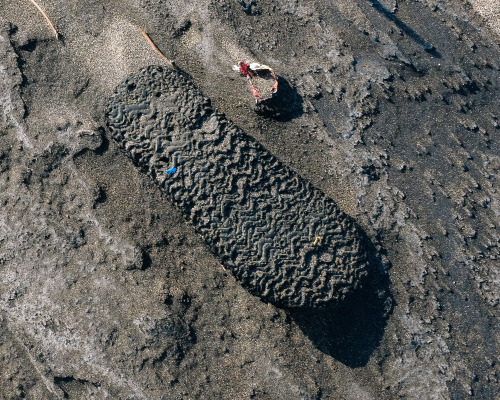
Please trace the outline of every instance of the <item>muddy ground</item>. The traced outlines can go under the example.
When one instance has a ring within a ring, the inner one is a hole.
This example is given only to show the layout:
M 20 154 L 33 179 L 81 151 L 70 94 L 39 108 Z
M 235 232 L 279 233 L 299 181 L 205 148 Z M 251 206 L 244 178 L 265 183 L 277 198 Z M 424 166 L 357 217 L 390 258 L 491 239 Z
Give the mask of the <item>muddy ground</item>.
M 413 398 L 430 399 L 499 398 L 500 195 L 497 189 L 500 177 L 500 43 L 495 1 L 429 0 L 250 1 L 214 0 L 209 2 L 152 0 L 39 0 L 61 36 L 57 40 L 41 15 L 28 0 L 0 0 L 0 362 L 0 394 L 2 399 L 372 399 Z M 379 272 L 388 284 L 355 297 L 333 311 L 291 312 L 263 303 L 240 286 L 157 186 L 129 160 L 113 141 L 106 126 L 105 109 L 113 90 L 127 75 L 146 65 L 164 64 L 137 29 L 146 30 L 159 48 L 185 72 L 219 110 L 288 166 L 323 191 L 359 223 L 377 252 Z M 257 113 L 248 83 L 230 68 L 238 61 L 248 59 L 271 65 L 279 76 L 282 100 L 271 113 Z M 392 307 L 377 302 L 376 290 L 389 291 Z

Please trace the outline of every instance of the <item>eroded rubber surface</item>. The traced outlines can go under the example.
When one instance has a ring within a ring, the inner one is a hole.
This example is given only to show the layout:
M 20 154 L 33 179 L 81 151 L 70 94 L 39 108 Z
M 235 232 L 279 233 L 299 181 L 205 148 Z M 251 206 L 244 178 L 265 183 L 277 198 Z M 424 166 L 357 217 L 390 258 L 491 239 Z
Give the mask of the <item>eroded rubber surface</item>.
M 367 256 L 359 233 L 351 219 L 342 212 L 330 198 L 282 164 L 256 141 L 211 108 L 209 102 L 184 74 L 159 67 L 148 67 L 130 76 L 118 86 L 109 104 L 107 117 L 112 136 L 138 165 L 146 169 L 177 205 L 225 266 L 250 292 L 274 304 L 285 307 L 316 307 L 334 303 L 342 299 L 346 293 L 356 288 L 367 271 Z M 175 167 L 177 171 L 169 175 L 164 172 Z

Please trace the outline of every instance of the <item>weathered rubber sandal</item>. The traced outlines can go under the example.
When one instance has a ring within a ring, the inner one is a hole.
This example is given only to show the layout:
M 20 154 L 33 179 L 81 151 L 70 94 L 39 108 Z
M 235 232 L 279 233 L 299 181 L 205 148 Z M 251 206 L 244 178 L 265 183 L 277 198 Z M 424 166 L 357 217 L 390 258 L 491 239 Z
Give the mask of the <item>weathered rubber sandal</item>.
M 256 141 L 211 108 L 209 102 L 184 73 L 157 66 L 151 66 L 131 75 L 118 86 L 108 105 L 107 120 L 112 136 L 122 147 L 135 163 L 147 171 L 178 207 L 226 267 L 253 294 L 280 307 L 318 307 L 335 304 L 358 286 L 368 270 L 367 256 L 362 236 L 350 217 L 341 212 L 334 201 L 284 165 Z

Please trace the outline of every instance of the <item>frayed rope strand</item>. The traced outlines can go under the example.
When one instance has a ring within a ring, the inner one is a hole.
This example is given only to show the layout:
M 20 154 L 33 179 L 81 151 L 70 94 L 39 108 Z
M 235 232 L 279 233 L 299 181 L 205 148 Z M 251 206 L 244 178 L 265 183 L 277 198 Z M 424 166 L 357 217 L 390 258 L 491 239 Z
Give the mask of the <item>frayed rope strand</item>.
M 57 40 L 58 38 L 59 40 L 60 36 L 59 33 L 58 33 L 48 16 L 45 12 L 35 1 L 36 0 L 30 0 L 30 1 L 38 10 L 41 13 L 48 23 L 54 34 Z
M 170 60 L 162 53 L 149 36 L 143 29 L 139 28 L 140 33 L 142 34 L 151 46 L 164 60 L 169 66 L 170 68 L 175 70 L 176 68 L 174 62 Z

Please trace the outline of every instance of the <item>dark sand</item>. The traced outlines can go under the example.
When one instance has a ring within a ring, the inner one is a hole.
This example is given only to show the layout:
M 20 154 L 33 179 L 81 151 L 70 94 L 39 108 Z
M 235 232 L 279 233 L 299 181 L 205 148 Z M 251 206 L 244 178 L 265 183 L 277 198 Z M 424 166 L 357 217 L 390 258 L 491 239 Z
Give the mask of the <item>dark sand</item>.
M 56 40 L 42 16 L 28 0 L 0 1 L 0 353 L 0 397 L 7 399 L 372 399 L 499 398 L 499 331 L 500 153 L 500 49 L 494 2 L 450 0 L 435 1 L 355 0 L 323 1 L 141 1 L 39 0 L 63 39 Z M 329 196 L 362 227 L 377 254 L 380 279 L 334 310 L 313 312 L 287 311 L 265 303 L 242 288 L 152 180 L 131 162 L 110 137 L 105 118 L 106 106 L 116 86 L 131 72 L 162 62 L 137 29 L 145 29 L 160 49 L 184 71 L 222 113 L 289 167 Z M 271 66 L 280 77 L 279 101 L 257 111 L 246 80 L 230 69 L 238 60 L 254 60 Z M 380 292 L 390 292 L 393 308 L 380 301 Z

